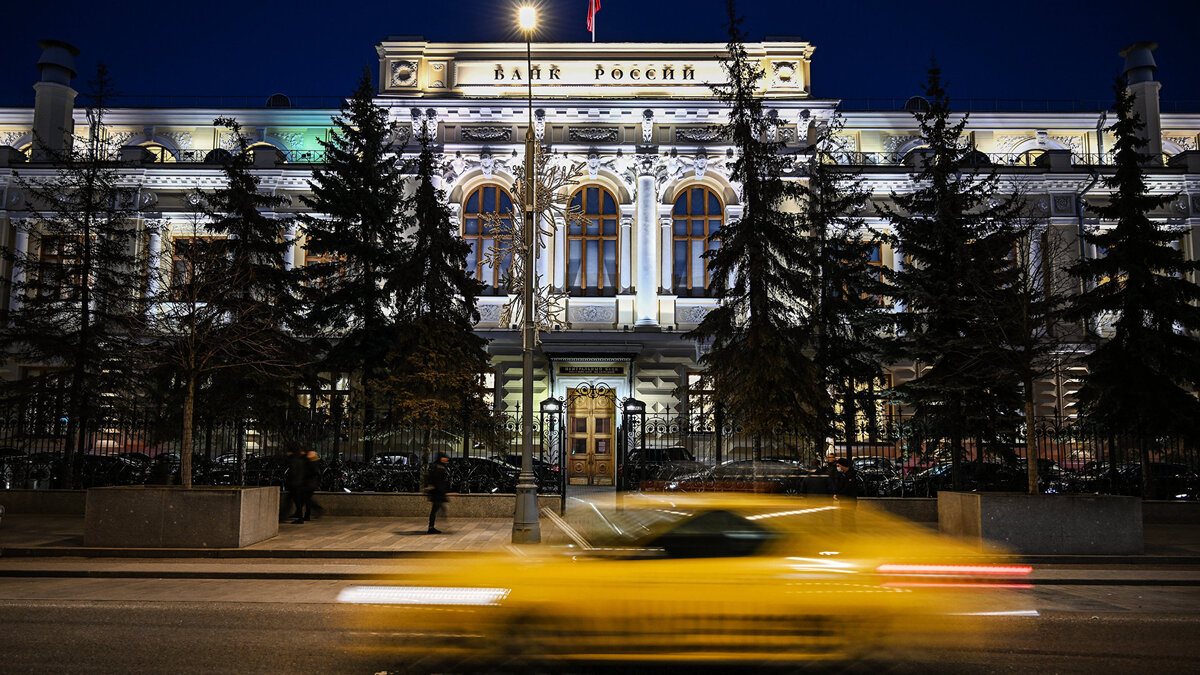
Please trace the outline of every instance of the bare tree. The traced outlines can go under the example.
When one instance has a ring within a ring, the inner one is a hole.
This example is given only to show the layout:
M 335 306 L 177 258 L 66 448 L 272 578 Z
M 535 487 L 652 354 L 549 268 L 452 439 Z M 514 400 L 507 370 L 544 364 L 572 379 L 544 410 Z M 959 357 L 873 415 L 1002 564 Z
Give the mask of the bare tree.
M 231 289 L 247 284 L 253 269 L 233 263 L 225 248 L 215 239 L 199 215 L 193 215 L 188 236 L 175 238 L 170 265 L 153 264 L 150 270 L 152 291 L 149 296 L 137 355 L 146 372 L 165 373 L 182 392 L 181 447 L 181 485 L 191 488 L 194 419 L 198 389 L 218 373 L 236 369 L 246 376 L 257 374 L 267 376 L 292 363 L 278 348 L 275 325 L 261 318 L 262 306 L 254 303 L 227 303 L 213 302 Z

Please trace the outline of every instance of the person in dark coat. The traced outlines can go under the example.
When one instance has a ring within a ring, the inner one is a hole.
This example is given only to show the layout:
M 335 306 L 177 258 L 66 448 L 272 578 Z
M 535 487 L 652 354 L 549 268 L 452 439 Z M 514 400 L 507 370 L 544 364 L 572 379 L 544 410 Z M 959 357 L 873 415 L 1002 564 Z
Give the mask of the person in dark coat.
M 851 502 L 850 506 L 855 505 L 858 497 L 858 486 L 859 480 L 857 472 L 848 458 L 837 458 L 835 465 L 835 471 L 833 477 L 833 495 L 836 500 L 847 500 Z
M 850 459 L 846 458 L 838 458 L 835 463 L 835 475 L 833 481 L 833 498 L 839 502 L 842 527 L 845 531 L 856 531 L 855 512 L 859 489 L 859 477 Z
M 292 446 L 287 453 L 287 470 L 285 476 L 285 487 L 288 494 L 289 500 L 293 507 L 292 524 L 302 524 L 304 520 L 304 489 L 308 467 L 308 461 L 303 452 L 298 448 Z
M 305 446 L 302 455 L 304 463 L 303 478 L 300 488 L 302 515 L 301 508 L 297 508 L 297 521 L 302 522 L 312 520 L 314 509 L 318 518 L 323 514 L 324 510 L 314 499 L 315 492 L 319 489 L 322 475 L 322 462 L 316 452 L 310 447 Z
M 431 503 L 427 534 L 441 534 L 440 530 L 436 529 L 435 524 L 438 511 L 445 509 L 449 487 L 446 466 L 450 460 L 444 453 L 438 453 L 435 462 L 431 465 L 426 473 L 422 488 Z

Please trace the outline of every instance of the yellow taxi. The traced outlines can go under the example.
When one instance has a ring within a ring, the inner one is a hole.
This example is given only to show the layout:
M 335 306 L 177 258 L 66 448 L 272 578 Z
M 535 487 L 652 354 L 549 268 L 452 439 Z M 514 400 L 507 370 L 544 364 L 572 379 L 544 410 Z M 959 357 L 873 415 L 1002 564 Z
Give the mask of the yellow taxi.
M 921 526 L 864 507 L 856 509 L 838 502 L 748 495 L 643 495 L 600 517 L 607 530 L 604 537 L 576 535 L 574 546 L 447 562 L 439 572 L 344 589 L 339 599 L 357 606 L 355 627 L 372 635 L 366 649 L 485 662 L 700 663 L 782 663 L 893 657 L 950 646 L 980 646 L 982 619 L 995 614 L 1025 613 L 1028 566 L 994 563 L 977 551 Z

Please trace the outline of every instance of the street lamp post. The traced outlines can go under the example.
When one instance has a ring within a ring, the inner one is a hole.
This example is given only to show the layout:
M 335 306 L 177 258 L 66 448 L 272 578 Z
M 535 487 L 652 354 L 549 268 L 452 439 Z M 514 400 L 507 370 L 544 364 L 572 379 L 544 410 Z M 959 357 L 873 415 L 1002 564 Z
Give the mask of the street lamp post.
M 531 40 L 536 24 L 536 10 L 527 6 L 520 8 L 518 16 L 520 28 L 526 39 L 527 51 L 527 70 L 529 119 L 525 141 L 525 181 L 523 215 L 523 249 L 525 253 L 523 268 L 522 300 L 523 312 L 522 331 L 523 349 L 522 416 L 521 428 L 522 440 L 522 462 L 516 490 L 516 503 L 512 534 L 512 543 L 540 543 L 540 528 L 538 520 L 537 487 L 532 465 L 533 401 L 533 354 L 535 339 L 534 306 L 534 293 L 536 244 L 535 233 L 536 228 L 535 197 L 536 138 L 534 134 L 531 69 Z

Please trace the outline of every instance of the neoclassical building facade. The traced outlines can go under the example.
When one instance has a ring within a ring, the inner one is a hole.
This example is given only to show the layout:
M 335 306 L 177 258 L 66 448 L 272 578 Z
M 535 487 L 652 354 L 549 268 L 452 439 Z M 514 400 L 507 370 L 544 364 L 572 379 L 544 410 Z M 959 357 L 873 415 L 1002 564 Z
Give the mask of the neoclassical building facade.
M 415 137 L 424 130 L 434 138 L 443 161 L 440 181 L 463 237 L 473 246 L 469 266 L 484 284 L 478 331 L 491 340 L 495 405 L 509 408 L 520 399 L 520 335 L 500 318 L 507 298 L 484 254 L 494 241 L 484 216 L 509 210 L 529 119 L 529 84 L 531 79 L 533 131 L 559 163 L 583 165 L 582 178 L 563 195 L 588 216 L 588 226 L 569 227 L 561 221 L 536 265 L 546 282 L 569 295 L 564 327 L 544 336 L 538 352 L 535 398 L 562 397 L 572 389 L 600 385 L 646 402 L 651 411 L 677 411 L 688 407 L 688 385 L 696 383 L 703 346 L 682 337 L 714 307 L 704 253 L 710 233 L 741 216 L 739 187 L 728 176 L 735 150 L 713 127 L 728 118 L 707 84 L 723 81 L 724 44 L 536 44 L 528 64 L 523 43 L 451 44 L 389 38 L 377 46 L 380 64 L 377 100 L 402 127 L 394 142 L 400 155 L 416 152 Z M 135 200 L 146 233 L 141 242 L 146 262 L 169 270 L 177 240 L 189 236 L 196 189 L 213 189 L 223 181 L 215 151 L 232 148 L 232 140 L 214 117 L 235 117 L 254 140 L 255 165 L 263 189 L 288 198 L 278 216 L 298 213 L 336 109 L 298 108 L 279 94 L 251 108 L 118 107 L 108 112 L 109 143 L 122 154 L 122 176 Z M 971 112 L 966 139 L 981 155 L 981 170 L 998 172 L 1005 189 L 1023 193 L 1048 231 L 1058 232 L 1081 255 L 1093 255 L 1077 236 L 1088 228 L 1106 227 L 1085 207 L 1105 202 L 1107 190 L 1099 179 L 1111 172 L 1105 112 Z M 21 183 L 14 176 L 50 173 L 33 139 L 62 139 L 64 129 L 87 129 L 83 110 L 74 106 L 72 47 L 45 41 L 35 108 L 0 108 L 0 241 L 21 252 L 40 245 L 27 226 Z M 1179 195 L 1155 218 L 1200 230 L 1200 114 L 1160 113 L 1151 46 L 1143 43 L 1128 53 L 1126 63 L 1154 155 L 1165 159 L 1148 170 L 1153 191 Z M 912 189 L 912 163 L 922 142 L 910 110 L 844 111 L 841 159 L 862 172 L 875 204 Z M 804 42 L 762 42 L 746 46 L 765 71 L 760 90 L 786 149 L 801 152 L 840 102 L 812 96 L 811 45 Z M 1038 383 L 1039 414 L 1070 414 L 1077 373 L 1067 365 Z M 293 225 L 287 231 L 290 266 L 307 264 L 304 233 Z M 19 301 L 11 291 L 12 268 L 0 267 L 0 306 Z M 39 364 L 5 363 L 3 377 L 20 378 Z M 875 262 L 883 267 L 902 264 L 889 246 L 880 246 Z M 889 368 L 895 382 L 914 376 L 913 363 Z M 889 228 L 871 206 L 861 214 L 875 229 Z M 1189 258 L 1197 256 L 1195 236 L 1180 240 Z

